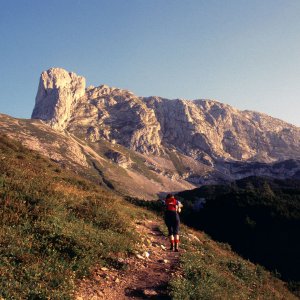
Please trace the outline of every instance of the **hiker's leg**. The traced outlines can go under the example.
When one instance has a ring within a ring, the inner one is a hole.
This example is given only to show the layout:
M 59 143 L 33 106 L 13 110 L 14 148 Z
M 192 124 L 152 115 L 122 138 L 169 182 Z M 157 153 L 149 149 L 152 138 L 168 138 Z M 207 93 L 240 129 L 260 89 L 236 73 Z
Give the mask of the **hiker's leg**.
M 179 236 L 177 233 L 175 236 L 174 243 L 175 251 L 178 251 L 179 249 Z
M 175 243 L 174 238 L 173 230 L 172 226 L 168 226 L 168 232 L 170 243 L 170 250 L 174 250 L 174 246 L 175 248 L 174 243 Z
M 165 222 L 167 226 L 168 230 L 168 234 L 170 241 L 170 250 L 174 250 L 174 233 L 173 218 L 172 214 L 169 213 L 171 212 L 166 212 L 165 217 Z
M 174 243 L 175 251 L 178 251 L 179 247 L 179 227 L 180 223 L 179 218 L 177 218 L 176 227 L 175 225 L 174 232 L 174 237 L 175 235 Z
M 174 248 L 175 246 L 174 247 L 175 243 L 174 245 L 175 240 L 174 239 L 174 235 L 172 234 L 168 237 L 170 237 L 170 250 L 174 250 Z

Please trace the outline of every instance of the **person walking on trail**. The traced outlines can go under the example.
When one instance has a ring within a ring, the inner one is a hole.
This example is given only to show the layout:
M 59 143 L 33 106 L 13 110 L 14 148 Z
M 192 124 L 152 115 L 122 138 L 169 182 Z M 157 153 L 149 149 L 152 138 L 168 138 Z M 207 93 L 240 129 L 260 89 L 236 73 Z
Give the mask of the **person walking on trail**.
M 168 233 L 170 240 L 171 245 L 170 250 L 173 251 L 178 252 L 179 250 L 179 228 L 180 222 L 179 213 L 181 209 L 182 205 L 172 194 L 168 194 L 166 197 L 165 202 L 165 208 L 166 206 L 165 215 L 165 222 L 168 229 Z

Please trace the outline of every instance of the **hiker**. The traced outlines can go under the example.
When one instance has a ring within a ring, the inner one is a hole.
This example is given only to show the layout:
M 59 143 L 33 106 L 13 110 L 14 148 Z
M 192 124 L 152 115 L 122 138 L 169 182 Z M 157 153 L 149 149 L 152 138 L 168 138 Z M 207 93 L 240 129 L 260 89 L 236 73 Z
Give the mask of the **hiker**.
M 165 215 L 165 222 L 167 227 L 171 245 L 170 250 L 173 251 L 177 252 L 180 250 L 178 249 L 179 243 L 179 228 L 180 222 L 179 213 L 181 210 L 182 204 L 177 200 L 175 198 L 172 194 L 168 194 L 166 197 L 165 202 L 165 208 L 166 206 Z

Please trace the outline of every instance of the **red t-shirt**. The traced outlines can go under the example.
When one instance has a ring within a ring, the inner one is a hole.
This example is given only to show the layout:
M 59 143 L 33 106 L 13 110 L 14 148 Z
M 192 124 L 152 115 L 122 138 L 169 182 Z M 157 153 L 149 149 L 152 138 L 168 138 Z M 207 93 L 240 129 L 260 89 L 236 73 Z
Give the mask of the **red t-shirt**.
M 168 211 L 176 211 L 176 206 L 178 205 L 178 201 L 173 197 L 169 197 L 171 198 L 168 198 L 165 200 L 166 208 Z

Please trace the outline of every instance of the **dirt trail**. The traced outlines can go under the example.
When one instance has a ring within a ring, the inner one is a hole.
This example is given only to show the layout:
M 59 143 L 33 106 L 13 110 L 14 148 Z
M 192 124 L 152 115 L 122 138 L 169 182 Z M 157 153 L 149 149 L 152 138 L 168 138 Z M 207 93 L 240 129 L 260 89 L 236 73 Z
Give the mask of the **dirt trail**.
M 95 269 L 91 278 L 82 280 L 80 283 L 76 298 L 78 300 L 82 300 L 91 299 L 95 300 L 100 299 L 112 300 L 127 299 L 170 299 L 167 292 L 168 281 L 178 273 L 178 265 L 180 253 L 168 251 L 169 244 L 167 238 L 163 235 L 159 229 L 159 225 L 158 221 L 146 220 L 136 224 L 137 230 L 142 236 L 142 240 L 141 251 L 135 256 L 120 261 L 126 264 L 127 268 L 125 271 L 103 268 Z M 146 258 L 148 252 L 149 258 Z

